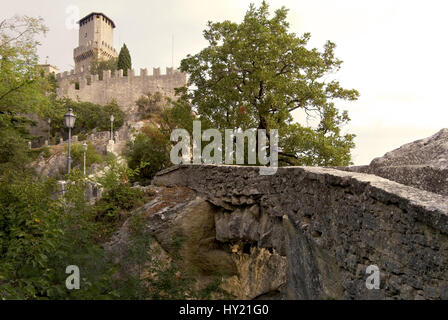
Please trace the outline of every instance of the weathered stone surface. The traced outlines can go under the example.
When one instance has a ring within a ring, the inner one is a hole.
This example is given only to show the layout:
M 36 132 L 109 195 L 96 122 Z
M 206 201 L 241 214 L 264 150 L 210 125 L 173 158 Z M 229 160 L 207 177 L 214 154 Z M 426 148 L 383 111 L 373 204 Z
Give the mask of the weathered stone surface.
M 65 172 L 67 167 L 67 155 L 62 152 L 57 152 L 47 159 L 40 157 L 33 165 L 37 174 L 44 176 L 55 178 L 60 176 L 61 172 Z
M 448 194 L 448 129 L 442 129 L 437 133 L 430 137 L 412 142 L 404 145 L 399 148 L 387 153 L 382 157 L 376 158 L 367 166 L 359 166 L 344 168 L 341 169 L 350 171 L 368 173 L 377 175 L 400 183 L 447 196 Z
M 172 256 L 179 254 L 182 258 L 183 269 L 187 269 L 196 273 L 196 279 L 199 286 L 206 284 L 209 277 L 218 275 L 222 276 L 222 288 L 237 299 L 253 299 L 268 294 L 280 292 L 280 287 L 285 284 L 286 266 L 286 258 L 277 253 L 267 249 L 248 246 L 232 233 L 226 233 L 231 238 L 224 236 L 216 237 L 224 231 L 217 232 L 217 226 L 223 227 L 222 222 L 218 217 L 223 216 L 224 209 L 213 205 L 198 195 L 194 190 L 183 187 L 161 188 L 155 187 L 156 196 L 149 202 L 134 212 L 134 214 L 142 214 L 145 218 L 145 224 L 154 245 L 161 248 L 162 252 Z M 129 223 L 126 221 L 107 246 L 108 252 L 112 252 L 119 258 L 124 256 L 130 245 L 129 240 Z M 254 207 L 247 212 L 251 215 L 256 211 Z M 235 234 L 243 235 L 238 229 Z M 131 271 L 133 266 L 128 266 Z
M 326 168 L 306 167 L 279 168 L 274 176 L 260 176 L 258 167 L 198 165 L 182 165 L 159 173 L 154 180 L 155 185 L 188 187 L 220 209 L 215 211 L 216 240 L 228 242 L 236 241 L 250 248 L 266 249 L 286 258 L 286 283 L 280 289 L 279 298 L 306 299 L 332 298 L 357 299 L 383 298 L 388 299 L 445 299 L 448 282 L 448 204 L 443 196 L 397 183 L 377 176 Z M 381 274 L 381 289 L 368 291 L 365 284 L 367 266 L 374 264 L 379 267 Z
M 280 255 L 276 252 L 271 252 L 265 248 L 250 247 L 248 252 L 242 252 L 238 249 L 232 257 L 237 269 L 236 275 L 223 279 L 222 288 L 235 297 L 241 299 L 249 299 L 262 298 L 266 295 L 273 296 L 277 298 L 281 298 L 280 290 L 286 281 L 286 258 Z

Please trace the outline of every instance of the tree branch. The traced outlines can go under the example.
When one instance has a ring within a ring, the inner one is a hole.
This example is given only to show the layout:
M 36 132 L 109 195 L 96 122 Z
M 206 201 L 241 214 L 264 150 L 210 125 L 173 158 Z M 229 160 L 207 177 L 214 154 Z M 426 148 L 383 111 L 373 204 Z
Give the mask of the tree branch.
M 26 81 L 25 81 L 16 87 L 12 88 L 5 93 L 0 96 L 0 101 L 9 94 L 19 89 L 25 85 L 28 84 L 32 83 L 32 80 L 28 80 Z

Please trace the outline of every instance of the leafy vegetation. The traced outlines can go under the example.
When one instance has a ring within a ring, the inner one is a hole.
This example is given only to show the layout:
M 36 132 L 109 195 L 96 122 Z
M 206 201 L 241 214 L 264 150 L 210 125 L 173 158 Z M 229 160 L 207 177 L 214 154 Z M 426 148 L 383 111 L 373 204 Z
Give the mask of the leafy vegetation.
M 278 160 L 283 164 L 295 165 L 299 164 L 316 165 L 348 165 L 350 161 L 350 151 L 354 146 L 352 134 L 342 134 L 341 127 L 350 120 L 347 113 L 336 109 L 335 100 L 356 100 L 359 94 L 356 90 L 344 88 L 331 76 L 340 69 L 342 61 L 335 57 L 335 44 L 329 41 L 324 46 L 323 51 L 308 48 L 310 34 L 306 33 L 300 37 L 289 31 L 289 24 L 286 19 L 288 10 L 283 7 L 270 14 L 268 4 L 263 1 L 259 8 L 251 5 L 241 23 L 226 21 L 214 23 L 210 21 L 203 35 L 210 45 L 195 55 L 188 55 L 181 63 L 181 70 L 189 74 L 188 86 L 190 90 L 184 90 L 185 97 L 192 103 L 201 119 L 214 127 L 222 130 L 239 128 L 243 130 L 250 128 L 279 130 L 281 152 Z M 293 122 L 292 111 L 301 112 L 306 116 L 315 118 L 317 122 L 315 127 Z
M 117 67 L 118 70 L 123 70 L 123 75 L 126 76 L 128 75 L 128 70 L 132 70 L 132 66 L 131 57 L 129 51 L 125 43 L 120 50 L 118 58 Z
M 105 60 L 94 58 L 91 63 L 90 66 L 90 74 L 93 75 L 98 75 L 98 80 L 103 80 L 103 71 L 111 70 L 111 75 L 114 76 L 117 69 L 118 58 L 113 58 L 106 60 Z
M 41 18 L 34 18 L 26 16 L 17 16 L 0 21 L 0 174 L 10 174 L 16 170 L 23 170 L 23 164 L 27 162 L 29 151 L 26 143 L 31 140 L 27 127 L 32 123 L 22 115 L 32 113 L 41 114 L 42 110 L 49 109 L 51 104 L 45 93 L 52 88 L 47 78 L 41 76 L 40 69 L 36 66 L 38 59 L 35 48 L 40 44 L 36 39 L 38 35 L 44 35 L 47 30 Z
M 150 117 L 156 113 L 161 112 L 167 105 L 167 98 L 160 93 L 161 92 L 156 92 L 152 95 L 149 91 L 147 94 L 143 95 L 136 101 L 136 105 L 138 106 L 138 110 L 141 115 L 143 119 Z
M 100 154 L 92 143 L 87 143 L 86 158 L 86 168 L 89 168 L 92 164 L 97 163 L 97 164 L 102 163 L 104 159 L 102 154 Z M 79 165 L 82 169 L 84 156 L 84 151 L 83 147 L 81 143 L 72 144 L 71 148 L 72 166 L 75 167 Z
M 72 131 L 72 135 L 86 134 L 96 130 L 97 132 L 110 130 L 110 116 L 114 114 L 114 130 L 118 130 L 124 123 L 125 114 L 114 101 L 104 106 L 99 105 L 87 102 L 77 102 L 67 98 L 63 98 L 54 101 L 52 110 L 48 112 L 48 115 L 51 120 L 51 133 L 55 136 L 65 136 L 67 130 L 64 124 L 64 115 L 71 107 L 76 117 L 76 124 Z
M 127 158 L 129 167 L 133 169 L 140 168 L 139 174 L 132 179 L 147 185 L 157 172 L 171 165 L 170 156 L 169 154 L 172 144 L 170 140 L 171 131 L 177 128 L 183 128 L 192 132 L 192 123 L 195 118 L 190 105 L 187 101 L 180 99 L 177 101 L 172 101 L 158 93 L 152 94 L 149 93 L 141 98 L 136 102 L 146 117 L 150 117 L 154 122 L 144 127 L 134 140 L 128 143 L 128 148 L 125 154 Z
M 144 164 L 145 164 L 141 169 L 137 180 L 146 184 L 150 182 L 150 181 L 157 172 L 165 168 L 171 164 L 169 156 L 169 152 L 171 144 L 168 138 L 162 134 L 160 130 L 151 126 L 147 126 L 142 129 L 142 133 L 137 135 L 134 141 L 128 143 L 129 149 L 127 153 L 129 168 L 135 168 Z

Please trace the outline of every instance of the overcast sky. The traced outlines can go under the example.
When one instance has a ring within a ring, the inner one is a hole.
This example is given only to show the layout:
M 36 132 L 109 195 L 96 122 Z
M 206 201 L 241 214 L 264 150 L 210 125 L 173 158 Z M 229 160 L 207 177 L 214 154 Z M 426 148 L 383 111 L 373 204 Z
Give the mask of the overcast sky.
M 336 54 L 344 63 L 338 77 L 344 87 L 357 89 L 362 95 L 358 101 L 338 104 L 339 109 L 347 109 L 352 120 L 345 130 L 357 135 L 353 159 L 355 165 L 367 164 L 374 158 L 403 144 L 433 134 L 442 128 L 447 127 L 448 115 L 446 98 L 448 66 L 448 36 L 447 1 L 425 1 L 395 0 L 379 1 L 313 0 L 270 0 L 271 10 L 284 6 L 290 9 L 288 18 L 292 32 L 299 34 L 310 32 L 312 36 L 311 45 L 320 49 L 327 39 L 337 43 Z M 14 0 L 3 4 L 0 19 L 17 14 L 24 14 L 43 17 L 50 31 L 39 49 L 40 60 L 58 66 L 62 72 L 73 68 L 73 49 L 77 46 L 78 36 L 77 31 L 66 26 L 73 8 L 79 8 L 80 15 L 84 16 L 93 11 L 103 12 L 115 22 L 115 46 L 118 51 L 124 41 L 130 50 L 134 69 L 172 66 L 172 40 L 174 35 L 174 67 L 179 66 L 180 60 L 188 54 L 196 54 L 207 44 L 201 34 L 208 20 L 215 21 L 230 20 L 240 22 L 250 3 L 260 4 L 259 0 L 112 0 L 38 0 Z

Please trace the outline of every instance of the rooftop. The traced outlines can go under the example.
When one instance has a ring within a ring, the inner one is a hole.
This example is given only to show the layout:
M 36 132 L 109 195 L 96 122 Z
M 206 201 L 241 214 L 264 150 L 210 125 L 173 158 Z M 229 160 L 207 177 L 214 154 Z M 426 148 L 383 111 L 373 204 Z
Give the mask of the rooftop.
M 79 19 L 78 24 L 80 24 L 91 17 L 95 15 L 99 15 L 102 16 L 111 23 L 113 28 L 117 27 L 115 25 L 115 24 L 112 19 L 111 19 L 104 14 L 100 12 L 92 12 L 80 20 Z

